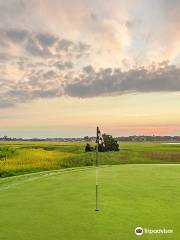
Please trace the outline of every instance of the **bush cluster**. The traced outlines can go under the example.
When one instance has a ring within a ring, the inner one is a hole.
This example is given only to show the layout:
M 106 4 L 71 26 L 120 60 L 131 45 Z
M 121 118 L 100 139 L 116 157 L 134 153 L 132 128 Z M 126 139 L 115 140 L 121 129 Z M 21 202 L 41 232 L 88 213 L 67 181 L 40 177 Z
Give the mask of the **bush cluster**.
M 98 150 L 100 151 L 98 152 L 116 151 L 119 151 L 119 146 L 118 142 L 110 135 L 104 134 L 103 133 L 104 145 L 103 144 L 99 144 Z M 96 146 L 94 149 L 88 142 L 85 147 L 85 152 L 90 152 L 96 150 Z

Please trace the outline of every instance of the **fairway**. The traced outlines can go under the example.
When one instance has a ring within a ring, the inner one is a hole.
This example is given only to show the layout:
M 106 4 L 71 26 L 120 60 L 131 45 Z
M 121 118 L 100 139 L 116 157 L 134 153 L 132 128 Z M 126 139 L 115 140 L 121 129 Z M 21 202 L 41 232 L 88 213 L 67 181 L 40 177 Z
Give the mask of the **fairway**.
M 88 167 L 37 173 L 0 179 L 0 239 L 5 240 L 109 240 L 153 239 L 180 239 L 180 189 L 179 185 L 180 179 L 180 166 L 168 164 L 128 165 L 124 165 L 104 166 L 100 168 L 100 211 L 95 213 L 95 171 L 94 167 Z M 138 226 L 155 229 L 162 228 L 173 229 L 175 233 L 171 234 L 152 235 L 148 234 L 138 237 L 134 234 L 134 229 Z

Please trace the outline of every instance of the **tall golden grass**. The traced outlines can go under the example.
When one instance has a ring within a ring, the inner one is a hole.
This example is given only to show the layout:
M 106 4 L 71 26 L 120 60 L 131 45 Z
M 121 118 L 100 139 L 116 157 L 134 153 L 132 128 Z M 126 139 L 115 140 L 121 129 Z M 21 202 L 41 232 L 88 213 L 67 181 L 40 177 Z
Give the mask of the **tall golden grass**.
M 22 149 L 15 154 L 14 156 L 8 157 L 7 158 L 0 161 L 0 171 L 2 172 L 17 171 L 19 170 L 34 169 L 51 170 L 59 168 L 63 159 L 68 158 L 75 155 L 74 153 L 63 152 L 55 151 L 47 151 L 43 149 L 34 149 L 28 148 L 26 149 Z

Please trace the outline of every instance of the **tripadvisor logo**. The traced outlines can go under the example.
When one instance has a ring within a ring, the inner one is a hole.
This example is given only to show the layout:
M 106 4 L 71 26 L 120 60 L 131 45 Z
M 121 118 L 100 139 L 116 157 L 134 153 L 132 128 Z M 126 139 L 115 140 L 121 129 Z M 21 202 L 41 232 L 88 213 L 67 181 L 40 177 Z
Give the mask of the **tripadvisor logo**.
M 144 228 L 144 229 L 141 227 L 136 227 L 135 230 L 135 234 L 138 236 L 140 236 L 144 234 L 171 234 L 173 233 L 173 229 L 164 229 L 166 228 L 160 229 L 152 229 Z
M 141 227 L 136 227 L 135 232 L 136 235 L 141 236 L 143 233 L 143 228 Z

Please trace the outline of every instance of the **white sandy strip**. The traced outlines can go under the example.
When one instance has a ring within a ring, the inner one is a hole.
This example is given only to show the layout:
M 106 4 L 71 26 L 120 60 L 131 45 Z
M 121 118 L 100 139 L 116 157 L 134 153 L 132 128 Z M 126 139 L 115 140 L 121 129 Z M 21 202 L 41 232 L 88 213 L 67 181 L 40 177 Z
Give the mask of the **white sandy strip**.
M 160 143 L 162 144 L 175 145 L 177 144 L 178 146 L 180 143 L 178 142 L 169 142 L 165 143 Z

